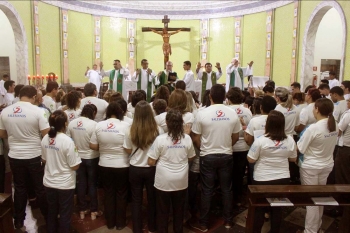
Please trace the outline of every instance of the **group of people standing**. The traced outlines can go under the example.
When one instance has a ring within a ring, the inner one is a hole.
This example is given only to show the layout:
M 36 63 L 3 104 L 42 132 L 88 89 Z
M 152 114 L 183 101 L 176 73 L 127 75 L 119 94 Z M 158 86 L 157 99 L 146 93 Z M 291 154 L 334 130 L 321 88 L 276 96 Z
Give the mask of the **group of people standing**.
M 300 177 L 301 185 L 325 185 L 329 175 L 335 166 L 335 183 L 349 183 L 348 158 L 350 143 L 350 120 L 349 103 L 344 98 L 344 92 L 349 95 L 350 81 L 344 81 L 341 86 L 331 88 L 328 95 L 322 96 L 320 90 L 311 86 L 302 93 L 298 83 L 292 83 L 292 92 L 282 87 L 275 88 L 274 82 L 269 81 L 263 89 L 251 96 L 238 85 L 227 89 L 216 82 L 221 72 L 220 63 L 215 64 L 219 72 L 213 73 L 207 63 L 205 72 L 197 72 L 202 80 L 206 80 L 202 100 L 192 90 L 188 90 L 187 76 L 190 72 L 191 62 L 184 62 L 187 72 L 184 80 L 176 80 L 173 92 L 163 83 L 153 82 L 155 75 L 147 68 L 136 72 L 135 80 L 140 87 L 148 82 L 159 86 L 155 95 L 150 97 L 147 91 L 141 88 L 135 92 L 128 104 L 119 85 L 126 78 L 115 60 L 115 70 L 110 72 L 110 89 L 117 89 L 106 101 L 97 97 L 98 89 L 94 83 L 85 84 L 84 93 L 73 91 L 59 97 L 60 90 L 56 82 L 48 83 L 44 97 L 32 86 L 23 86 L 19 91 L 19 101 L 7 107 L 0 114 L 0 137 L 7 140 L 10 150 L 8 155 L 14 183 L 14 224 L 17 229 L 23 227 L 29 189 L 34 189 L 40 209 L 46 220 L 48 232 L 69 232 L 75 191 L 78 198 L 78 207 L 81 220 L 90 215 L 91 219 L 104 215 L 109 229 L 123 229 L 126 225 L 126 213 L 129 189 L 131 194 L 133 232 L 142 232 L 144 227 L 142 217 L 143 188 L 147 190 L 147 228 L 149 232 L 167 232 L 170 213 L 172 209 L 173 232 L 183 232 L 184 215 L 188 209 L 191 216 L 188 222 L 189 226 L 203 232 L 207 232 L 210 224 L 210 208 L 212 199 L 219 186 L 221 191 L 224 225 L 227 229 L 233 228 L 233 204 L 241 205 L 244 191 L 243 180 L 247 166 L 249 183 L 264 185 L 290 184 L 291 179 Z M 307 207 L 304 233 L 317 233 L 321 226 L 323 207 Z M 282 218 L 280 207 L 271 208 L 271 232 L 279 232 Z M 265 209 L 256 209 L 254 232 L 260 232 L 264 221 Z M 339 232 L 348 232 L 349 208 L 345 208 Z M 99 208 L 97 194 L 97 183 L 104 189 L 104 213 Z M 236 59 L 227 68 L 242 73 L 234 68 L 239 63 Z M 197 205 L 198 187 L 199 183 L 201 188 L 200 195 L 200 205 Z M 231 81 L 236 82 L 237 76 L 233 75 Z M 56 101 L 61 97 L 61 107 Z M 144 83 L 143 76 L 149 76 Z M 85 201 L 88 194 L 90 202 Z M 27 185 L 28 177 L 31 185 Z

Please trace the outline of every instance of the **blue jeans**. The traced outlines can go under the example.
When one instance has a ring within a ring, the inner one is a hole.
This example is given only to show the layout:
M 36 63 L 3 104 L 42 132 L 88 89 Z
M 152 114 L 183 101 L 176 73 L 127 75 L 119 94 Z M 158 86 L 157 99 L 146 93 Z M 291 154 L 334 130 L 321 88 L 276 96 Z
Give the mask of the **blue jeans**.
M 48 233 L 57 233 L 55 232 L 64 233 L 69 233 L 71 223 L 71 219 L 74 203 L 74 189 L 66 189 L 68 190 L 50 188 L 46 187 L 46 192 L 48 205 L 48 209 L 47 228 Z M 58 214 L 60 215 L 59 222 L 59 228 L 58 225 L 58 217 L 57 219 Z
M 99 158 L 94 158 L 96 159 L 81 159 L 82 161 L 77 172 L 78 179 L 77 186 L 78 205 L 80 211 L 84 211 L 88 209 L 86 200 L 85 196 L 87 192 L 87 187 L 88 189 L 88 194 L 90 198 L 90 208 L 91 212 L 96 212 L 98 209 L 97 190 L 98 166 Z
M 230 154 L 209 154 L 204 156 L 200 157 L 200 164 L 201 186 L 202 190 L 201 197 L 201 206 L 200 221 L 200 225 L 204 226 L 208 226 L 209 215 L 211 203 L 211 200 L 215 190 L 215 179 L 217 173 L 219 180 L 222 193 L 223 211 L 223 217 L 225 222 L 232 223 L 233 219 L 233 210 L 232 201 L 233 197 L 232 192 L 232 180 L 233 160 L 233 156 Z

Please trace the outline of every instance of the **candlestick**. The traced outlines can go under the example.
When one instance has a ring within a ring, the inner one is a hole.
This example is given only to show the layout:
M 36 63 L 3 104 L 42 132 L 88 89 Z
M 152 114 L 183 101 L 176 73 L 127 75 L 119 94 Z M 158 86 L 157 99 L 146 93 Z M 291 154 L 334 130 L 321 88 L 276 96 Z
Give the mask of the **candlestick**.
M 31 84 L 30 83 L 31 79 L 30 75 L 27 76 L 28 80 L 30 86 Z

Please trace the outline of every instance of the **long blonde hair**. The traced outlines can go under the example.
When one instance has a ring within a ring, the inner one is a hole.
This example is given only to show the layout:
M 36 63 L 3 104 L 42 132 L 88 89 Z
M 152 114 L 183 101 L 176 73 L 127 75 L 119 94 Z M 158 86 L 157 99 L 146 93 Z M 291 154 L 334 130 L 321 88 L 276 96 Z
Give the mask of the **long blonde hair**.
M 290 109 L 293 107 L 293 101 L 292 97 L 287 89 L 282 87 L 277 87 L 275 91 L 275 96 L 276 96 L 280 99 L 281 103 L 281 106 L 285 108 Z
M 186 108 L 184 112 L 188 112 L 192 113 L 194 109 L 193 108 L 193 101 L 194 103 L 192 95 L 190 92 L 185 91 L 187 99 L 187 101 Z
M 130 138 L 133 144 L 139 148 L 143 150 L 150 146 L 154 142 L 155 138 L 159 135 L 158 127 L 155 121 L 151 107 L 147 102 L 142 100 L 143 101 L 138 102 L 135 107 L 135 111 L 132 125 L 130 131 Z

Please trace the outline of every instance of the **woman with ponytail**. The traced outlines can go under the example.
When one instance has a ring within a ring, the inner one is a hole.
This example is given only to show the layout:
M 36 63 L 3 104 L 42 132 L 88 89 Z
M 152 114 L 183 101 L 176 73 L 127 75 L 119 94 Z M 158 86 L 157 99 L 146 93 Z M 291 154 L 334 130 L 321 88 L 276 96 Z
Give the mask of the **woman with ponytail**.
M 156 170 L 154 186 L 156 188 L 157 208 L 157 230 L 159 233 L 168 232 L 168 226 L 170 206 L 172 206 L 173 212 L 173 232 L 178 233 L 183 232 L 183 222 L 185 202 L 188 185 L 188 175 L 189 167 L 188 162 L 194 158 L 195 154 L 194 148 L 191 137 L 189 135 L 185 134 L 183 124 L 184 124 L 183 115 L 179 110 L 172 109 L 166 113 L 166 121 L 168 132 L 169 133 L 160 135 L 157 137 L 148 152 L 148 164 L 152 166 L 156 166 Z
M 277 105 L 275 109 L 283 114 L 285 118 L 285 131 L 287 135 L 293 136 L 294 131 L 299 124 L 299 119 L 297 113 L 296 107 L 293 103 L 293 101 L 292 97 L 287 89 L 282 87 L 278 87 L 275 91 L 275 97 L 278 105 Z
M 108 228 L 113 230 L 116 226 L 118 231 L 122 229 L 126 226 L 126 214 L 128 185 L 129 163 L 128 154 L 124 151 L 123 147 L 125 135 L 130 131 L 130 124 L 122 120 L 124 116 L 121 106 L 115 102 L 111 102 L 106 109 L 106 120 L 98 122 L 90 140 L 90 149 L 100 152 L 99 164 L 101 172 L 102 180 L 105 196 L 104 210 Z
M 97 188 L 97 176 L 98 169 L 99 155 L 97 151 L 90 149 L 89 145 L 91 137 L 95 130 L 97 124 L 94 120 L 97 113 L 97 107 L 93 104 L 88 104 L 82 109 L 81 116 L 74 120 L 70 122 L 68 126 L 67 135 L 71 137 L 75 143 L 78 149 L 78 153 L 82 161 L 82 162 L 77 172 L 78 179 L 79 181 L 77 185 L 78 206 L 80 214 L 80 218 L 83 219 L 85 218 L 85 214 L 91 213 L 91 219 L 94 220 L 98 216 L 102 216 L 102 211 L 98 211 Z M 90 198 L 90 210 L 88 207 L 85 196 L 86 194 L 86 190 L 88 190 L 88 194 Z
M 78 154 L 74 143 L 71 138 L 65 134 L 67 125 L 67 116 L 62 110 L 58 110 L 49 116 L 49 121 L 50 129 L 47 135 L 45 135 L 41 142 L 42 152 L 42 158 L 46 163 L 43 183 L 46 188 L 46 193 L 48 205 L 47 228 L 48 233 L 60 232 L 64 233 L 68 233 L 70 228 L 72 211 L 74 205 L 73 201 L 76 182 L 76 177 L 75 172 L 79 167 L 81 160 Z M 57 218 L 58 214 L 60 217 L 59 222 Z
M 326 185 L 328 175 L 331 172 L 334 165 L 333 156 L 333 152 L 337 141 L 338 131 L 338 127 L 333 116 L 333 112 L 334 106 L 331 100 L 324 98 L 316 100 L 313 111 L 316 122 L 308 127 L 303 134 L 297 144 L 300 153 L 304 154 L 303 158 L 299 159 L 300 163 L 300 179 L 302 185 Z M 305 233 L 318 232 L 321 226 L 323 211 L 323 206 L 306 206 Z
M 81 94 L 77 91 L 72 91 L 67 94 L 67 110 L 63 111 L 67 114 L 68 118 L 69 123 L 70 122 L 75 119 L 79 117 L 81 113 L 80 105 L 81 103 Z

